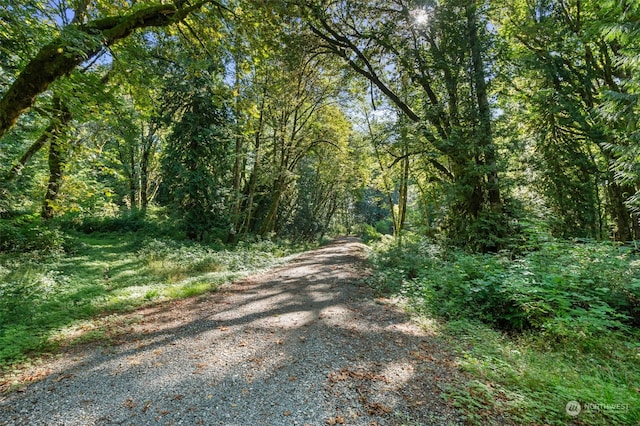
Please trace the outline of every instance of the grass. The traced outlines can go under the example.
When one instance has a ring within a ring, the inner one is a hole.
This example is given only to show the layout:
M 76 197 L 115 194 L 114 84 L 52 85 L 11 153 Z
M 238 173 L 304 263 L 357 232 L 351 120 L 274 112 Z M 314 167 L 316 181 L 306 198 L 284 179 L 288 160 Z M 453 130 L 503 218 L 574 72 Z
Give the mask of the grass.
M 491 424 L 496 415 L 506 418 L 517 424 L 564 425 L 571 422 L 588 425 L 627 425 L 640 424 L 640 391 L 638 387 L 640 376 L 640 355 L 637 344 L 624 336 L 601 336 L 600 351 L 584 352 L 569 346 L 548 347 L 540 337 L 533 334 L 521 336 L 510 336 L 477 322 L 461 320 L 446 323 L 443 332 L 457 353 L 459 367 L 468 374 L 469 382 L 452 387 L 447 394 L 465 414 L 471 424 Z M 567 414 L 566 406 L 571 401 L 578 401 L 583 408 L 579 415 L 574 417 Z
M 231 247 L 201 245 L 185 241 L 149 238 L 139 234 L 127 233 L 75 234 L 69 242 L 70 252 L 61 254 L 13 253 L 0 255 L 0 369 L 5 371 L 53 349 L 59 345 L 108 338 L 108 330 L 115 320 L 111 314 L 133 310 L 142 306 L 169 300 L 192 297 L 216 290 L 222 285 L 243 276 L 275 265 L 296 249 L 292 246 L 264 241 L 244 243 Z
M 457 354 L 457 364 L 466 374 L 467 382 L 452 385 L 446 396 L 462 411 L 469 424 L 594 425 L 640 425 L 640 331 L 630 315 L 634 313 L 632 301 L 636 300 L 639 266 L 637 255 L 621 247 L 595 243 L 576 245 L 569 242 L 557 242 L 516 258 L 503 255 L 478 255 L 450 252 L 422 240 L 399 247 L 388 242 L 376 245 L 372 261 L 377 270 L 369 283 L 380 292 L 404 297 L 409 310 L 424 323 L 439 323 L 438 331 Z M 582 409 L 576 417 L 567 413 L 567 403 L 577 401 Z M 616 295 L 628 295 L 629 304 Z

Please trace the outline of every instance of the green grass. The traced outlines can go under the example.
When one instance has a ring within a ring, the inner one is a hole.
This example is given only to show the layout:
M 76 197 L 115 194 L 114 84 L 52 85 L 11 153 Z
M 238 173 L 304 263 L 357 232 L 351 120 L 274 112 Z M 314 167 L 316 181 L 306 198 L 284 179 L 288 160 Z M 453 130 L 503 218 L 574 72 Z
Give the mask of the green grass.
M 389 242 L 376 245 L 372 261 L 377 271 L 368 282 L 381 293 L 403 296 L 412 313 L 427 323 L 440 322 L 438 330 L 457 355 L 457 364 L 466 374 L 468 381 L 452 385 L 447 395 L 466 417 L 470 424 L 502 424 L 506 419 L 514 424 L 550 425 L 640 425 L 640 331 L 636 323 L 640 261 L 635 253 L 624 248 L 604 243 L 574 244 L 567 242 L 553 242 L 540 246 L 538 250 L 513 258 L 505 254 L 481 255 L 447 251 L 424 240 L 410 240 L 403 248 Z M 566 406 L 571 401 L 579 401 L 583 410 L 575 418 L 567 413 Z
M 264 241 L 240 244 L 230 247 L 201 245 L 185 241 L 147 238 L 143 235 L 128 233 L 94 234 L 77 234 L 68 241 L 69 253 L 58 254 L 26 253 L 9 253 L 0 255 L 0 369 L 5 370 L 55 348 L 57 345 L 105 338 L 112 313 L 127 311 L 146 305 L 174 299 L 186 298 L 217 290 L 221 285 L 248 274 L 275 265 L 296 249 L 292 246 Z
M 590 425 L 640 425 L 640 354 L 638 345 L 627 336 L 608 335 L 593 343 L 600 346 L 598 351 L 584 352 L 569 346 L 546 347 L 544 340 L 533 334 L 521 336 L 509 336 L 480 323 L 465 320 L 447 322 L 442 332 L 458 353 L 458 363 L 461 369 L 468 373 L 469 383 L 458 383 L 450 389 L 448 395 L 465 414 L 472 424 L 491 424 L 491 420 L 498 414 L 518 424 L 563 425 L 572 421 Z M 584 408 L 575 419 L 566 413 L 566 405 L 571 401 L 578 401 Z

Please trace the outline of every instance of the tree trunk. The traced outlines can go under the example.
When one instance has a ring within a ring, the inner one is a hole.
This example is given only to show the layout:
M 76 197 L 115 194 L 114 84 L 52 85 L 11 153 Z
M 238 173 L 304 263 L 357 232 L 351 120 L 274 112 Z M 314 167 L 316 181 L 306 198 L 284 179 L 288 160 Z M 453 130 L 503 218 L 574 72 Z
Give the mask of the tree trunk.
M 154 192 L 150 190 L 149 173 L 150 163 L 152 159 L 152 155 L 154 143 L 155 131 L 155 127 L 151 127 L 142 144 L 142 149 L 140 161 L 140 205 L 142 214 L 145 214 Z
M 631 218 L 627 207 L 625 203 L 626 198 L 623 187 L 616 182 L 611 178 L 607 187 L 609 195 L 610 207 L 611 215 L 615 225 L 616 229 L 613 236 L 616 241 L 627 241 L 631 240 Z
M 51 120 L 49 125 L 42 134 L 29 148 L 18 161 L 10 170 L 5 177 L 5 181 L 10 181 L 19 175 L 26 165 L 35 154 L 46 145 L 49 141 L 52 135 L 62 130 L 71 118 L 71 115 L 66 116 L 70 119 L 66 121 L 62 121 L 63 117 L 57 117 Z
M 274 188 L 272 192 L 272 201 L 266 217 L 260 229 L 259 234 L 264 237 L 267 233 L 271 232 L 275 229 L 278 210 L 282 196 L 285 190 L 286 184 L 285 180 L 286 178 L 282 176 L 279 176 L 275 183 Z
M 66 125 L 71 119 L 71 114 L 64 104 L 62 104 L 59 98 L 54 98 L 54 104 L 57 110 L 51 124 L 55 124 L 54 131 L 50 133 L 50 140 L 48 160 L 49 172 L 49 179 L 41 213 L 42 219 L 50 219 L 54 216 L 55 210 L 55 202 L 58 196 L 63 176 L 68 154 L 68 142 L 65 135 Z
M 473 77 L 478 110 L 479 125 L 477 135 L 477 141 L 484 161 L 480 162 L 486 167 L 487 197 L 492 211 L 497 212 L 502 212 L 503 208 L 501 199 L 497 169 L 497 164 L 491 126 L 491 113 L 487 93 L 486 75 L 482 58 L 482 50 L 481 41 L 478 35 L 477 8 L 475 0 L 469 0 L 466 8 L 466 12 L 469 35 L 469 42 L 473 67 Z
M 266 85 L 263 91 L 263 96 L 260 105 L 258 123 L 255 132 L 255 157 L 254 162 L 249 180 L 245 218 L 243 226 L 245 235 L 250 232 L 253 218 L 253 205 L 258 179 L 258 175 L 260 171 L 261 153 L 261 141 L 263 126 L 266 91 Z
M 408 185 L 410 166 L 410 158 L 408 154 L 408 148 L 406 144 L 406 139 L 403 149 L 402 173 L 401 175 L 399 193 L 398 210 L 398 215 L 397 236 L 400 237 L 405 224 L 408 198 Z M 406 137 L 406 130 L 404 135 Z

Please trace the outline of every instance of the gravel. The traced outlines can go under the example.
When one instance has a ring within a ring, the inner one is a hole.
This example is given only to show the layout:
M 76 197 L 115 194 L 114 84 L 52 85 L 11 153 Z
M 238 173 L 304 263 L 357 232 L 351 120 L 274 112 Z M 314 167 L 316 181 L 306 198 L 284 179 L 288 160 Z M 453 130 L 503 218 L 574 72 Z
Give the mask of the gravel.
M 0 397 L 0 425 L 230 425 L 448 425 L 463 424 L 459 414 L 441 395 L 443 388 L 458 376 L 453 357 L 434 336 L 422 330 L 389 301 L 374 299 L 369 289 L 359 283 L 367 273 L 362 262 L 365 248 L 353 238 L 342 238 L 327 246 L 298 256 L 291 262 L 267 273 L 242 280 L 211 294 L 143 309 L 128 315 L 137 321 L 124 321 L 130 327 L 116 341 L 71 348 L 23 374 L 25 385 Z

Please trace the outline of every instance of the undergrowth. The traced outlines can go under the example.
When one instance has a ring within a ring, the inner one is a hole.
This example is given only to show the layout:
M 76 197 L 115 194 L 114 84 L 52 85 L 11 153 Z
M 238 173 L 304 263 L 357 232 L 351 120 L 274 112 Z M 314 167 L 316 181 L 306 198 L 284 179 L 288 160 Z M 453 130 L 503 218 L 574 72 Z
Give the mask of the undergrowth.
M 423 239 L 413 238 L 399 246 L 389 239 L 375 245 L 372 260 L 377 269 L 370 282 L 381 293 L 403 295 L 419 315 L 445 319 L 444 332 L 458 352 L 458 364 L 470 375 L 469 383 L 451 389 L 449 396 L 473 424 L 488 424 L 498 414 L 517 424 L 565 424 L 624 425 L 640 423 L 640 331 L 640 259 L 632 248 L 606 243 L 576 243 L 565 241 L 549 241 L 541 243 L 536 250 L 515 257 L 508 253 L 492 255 L 472 254 L 444 249 Z M 566 406 L 572 400 L 581 404 L 582 410 L 575 418 L 567 413 Z
M 79 233 L 67 238 L 69 247 L 66 251 L 32 251 L 25 253 L 12 252 L 0 254 L 0 369 L 5 369 L 52 349 L 63 341 L 68 332 L 82 324 L 88 337 L 101 335 L 90 323 L 112 313 L 131 310 L 150 303 L 194 296 L 216 290 L 220 285 L 248 274 L 277 264 L 286 256 L 304 247 L 261 240 L 229 246 L 218 244 L 207 245 L 130 233 L 93 233 L 89 235 Z

